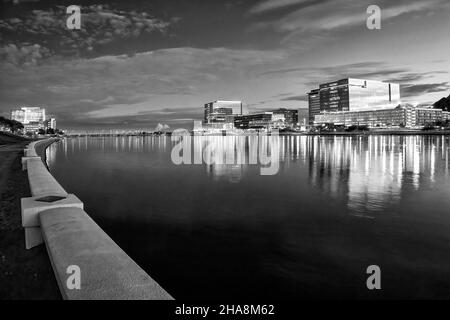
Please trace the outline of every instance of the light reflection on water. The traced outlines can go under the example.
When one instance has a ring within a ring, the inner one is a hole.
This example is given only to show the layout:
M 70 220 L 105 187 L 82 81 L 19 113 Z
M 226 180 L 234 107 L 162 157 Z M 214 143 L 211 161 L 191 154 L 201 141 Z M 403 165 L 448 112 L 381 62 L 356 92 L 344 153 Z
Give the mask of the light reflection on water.
M 165 288 L 177 298 L 272 297 L 276 298 L 323 297 L 375 297 L 365 289 L 365 269 L 372 264 L 380 264 L 384 277 L 382 297 L 397 298 L 450 297 L 450 181 L 448 173 L 450 139 L 445 136 L 353 136 L 349 137 L 279 136 L 276 144 L 261 144 L 279 158 L 279 172 L 272 176 L 260 176 L 260 164 L 252 164 L 252 146 L 259 145 L 259 136 L 236 136 L 222 137 L 192 137 L 192 158 L 202 158 L 206 145 L 212 142 L 220 146 L 219 152 L 207 153 L 208 163 L 175 166 L 171 160 L 171 152 L 176 143 L 165 137 L 122 137 L 70 138 L 51 146 L 47 152 L 47 161 L 52 172 L 68 192 L 76 194 L 85 204 L 86 210 L 113 239 Z M 234 164 L 223 164 L 234 149 Z
M 309 170 L 309 185 L 326 190 L 330 196 L 342 197 L 343 180 L 347 191 L 347 205 L 350 213 L 359 216 L 370 216 L 371 212 L 383 211 L 385 207 L 399 201 L 404 183 L 419 191 L 421 183 L 432 189 L 438 176 L 448 182 L 449 150 L 449 137 L 392 136 L 319 137 L 297 136 L 280 136 L 276 149 L 272 147 L 269 153 L 273 152 L 277 153 L 281 165 L 284 171 L 299 165 L 307 166 Z M 258 155 L 252 155 L 252 145 L 258 145 L 258 140 L 268 138 L 255 136 L 197 136 L 192 138 L 192 158 L 202 159 L 206 174 L 211 176 L 216 180 L 224 179 L 237 184 L 252 165 L 258 167 L 251 157 L 257 159 Z M 52 145 L 47 151 L 47 160 L 51 168 L 54 164 L 56 149 L 62 148 L 65 158 L 74 153 L 91 149 L 117 153 L 145 153 L 154 152 L 169 153 L 176 143 L 165 137 L 132 137 L 92 138 L 84 137 L 80 138 L 65 139 L 60 145 Z M 206 146 L 213 142 L 220 151 L 203 155 Z M 230 153 L 233 158 L 232 164 L 226 164 Z

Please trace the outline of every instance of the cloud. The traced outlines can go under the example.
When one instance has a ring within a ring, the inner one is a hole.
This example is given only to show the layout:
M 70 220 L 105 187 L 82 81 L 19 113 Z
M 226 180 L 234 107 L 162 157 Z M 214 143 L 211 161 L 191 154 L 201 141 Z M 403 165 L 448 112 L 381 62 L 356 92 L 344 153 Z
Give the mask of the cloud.
M 170 126 L 175 128 L 179 126 L 186 127 L 192 126 L 193 121 L 200 119 L 202 115 L 200 108 L 175 108 L 171 109 L 174 113 L 169 114 L 164 112 L 167 108 L 161 108 L 163 109 L 158 109 L 139 112 L 135 114 L 129 114 L 113 116 L 105 116 L 97 118 L 76 119 L 72 119 L 65 121 L 65 126 L 76 127 L 80 126 L 99 129 L 114 128 L 132 128 L 153 129 L 156 124 L 163 123 L 171 123 Z
M 401 96 L 404 97 L 413 97 L 422 95 L 430 93 L 442 92 L 450 90 L 450 83 L 448 82 L 442 82 L 440 83 L 434 83 L 424 84 L 410 85 L 402 86 L 401 89 Z
M 50 54 L 49 49 L 42 47 L 38 44 L 17 46 L 14 44 L 8 44 L 0 48 L 0 60 L 3 64 L 7 64 L 29 66 L 37 65 L 42 59 L 47 58 Z
M 378 61 L 367 61 L 365 62 L 359 62 L 348 64 L 343 64 L 332 66 L 306 67 L 297 67 L 282 69 L 269 70 L 261 73 L 260 76 L 265 77 L 278 77 L 281 75 L 285 77 L 301 77 L 304 81 L 305 85 L 314 87 L 321 83 L 338 79 L 347 78 L 361 78 L 402 83 L 408 80 L 423 78 L 425 75 L 417 73 L 413 75 L 408 68 L 393 67 L 386 63 Z
M 312 1 L 304 0 L 265 0 L 252 7 L 250 10 L 250 13 L 255 14 L 261 13 L 269 11 L 287 7 L 298 4 L 306 3 Z
M 329 1 L 323 1 L 309 4 L 285 15 L 279 19 L 272 21 L 256 22 L 251 29 L 271 28 L 279 32 L 298 34 L 304 32 L 331 31 L 358 25 L 365 26 L 367 17 L 366 8 L 374 2 L 370 0 L 355 1 L 339 0 L 335 0 L 331 8 Z M 446 1 L 440 0 L 427 0 L 405 1 L 407 0 L 396 1 L 394 5 L 387 0 L 376 3 L 381 7 L 382 19 L 383 22 L 401 15 L 416 12 L 433 10 Z M 252 13 L 275 9 L 283 6 L 295 4 L 306 4 L 306 1 L 294 1 L 284 0 L 277 4 L 276 1 L 269 0 L 262 3 L 251 9 Z
M 81 30 L 68 30 L 66 26 L 66 7 L 62 6 L 51 7 L 45 10 L 37 10 L 27 11 L 17 16 L 0 20 L 0 31 L 4 42 L 19 45 L 25 41 L 32 41 L 48 48 L 53 52 L 72 55 L 89 54 L 97 48 L 113 42 L 131 38 L 136 38 L 144 34 L 165 34 L 171 25 L 177 22 L 177 18 L 164 20 L 152 17 L 149 13 L 114 9 L 107 5 L 91 5 L 81 7 Z
M 310 67 L 300 67 L 281 69 L 271 70 L 261 73 L 261 75 L 287 74 L 289 73 L 304 72 L 312 73 L 317 72 L 329 74 L 344 73 L 357 73 L 362 71 L 360 70 L 366 70 L 376 68 L 378 69 L 384 66 L 385 67 L 383 62 L 375 61 L 366 61 L 364 62 L 360 62 L 348 64 L 344 64 L 332 66 Z
M 291 96 L 280 99 L 283 101 L 308 101 L 308 97 L 305 95 L 299 95 L 295 96 Z
M 167 122 L 171 119 L 202 119 L 202 105 L 207 101 L 222 97 L 226 99 L 242 99 L 242 93 L 249 90 L 241 85 L 241 80 L 252 76 L 258 71 L 284 59 L 283 53 L 279 51 L 214 48 L 203 49 L 184 47 L 180 48 L 163 49 L 129 55 L 112 55 L 93 58 L 70 59 L 61 57 L 50 57 L 40 63 L 26 66 L 19 64 L 0 62 L 0 111 L 6 112 L 18 105 L 45 106 L 48 112 L 55 115 L 61 125 L 76 124 L 80 126 L 86 124 L 127 121 L 136 117 L 136 124 L 144 121 L 154 121 Z

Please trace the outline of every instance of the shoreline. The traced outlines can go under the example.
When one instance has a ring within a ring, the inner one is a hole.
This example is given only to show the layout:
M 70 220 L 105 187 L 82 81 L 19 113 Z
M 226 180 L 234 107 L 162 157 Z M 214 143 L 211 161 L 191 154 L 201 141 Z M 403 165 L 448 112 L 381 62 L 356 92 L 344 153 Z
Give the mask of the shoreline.
M 278 136 L 358 136 L 381 135 L 395 135 L 402 136 L 419 135 L 417 136 L 426 135 L 450 135 L 450 130 L 435 131 L 409 130 L 400 131 L 398 130 L 376 130 L 372 131 L 337 132 L 328 132 L 324 131 L 320 132 L 279 132 Z M 80 134 L 66 135 L 67 138 L 75 138 L 96 137 L 98 138 L 105 137 L 170 137 L 173 133 L 161 134 L 163 135 L 147 134 L 96 134 Z M 205 133 L 199 134 L 191 131 L 189 132 L 191 136 L 250 136 L 271 135 L 271 132 L 252 132 L 236 133 L 232 131 L 220 133 Z
M 60 138 L 54 140 L 39 144 L 36 145 L 35 149 L 37 154 L 41 159 L 42 161 L 49 171 L 50 171 L 50 169 L 47 164 L 46 153 L 47 148 L 54 143 L 59 142 L 60 140 Z
M 46 148 L 59 139 L 51 138 L 38 141 L 27 146 L 25 152 L 29 158 L 25 160 L 26 169 L 32 197 L 22 200 L 22 213 L 24 221 L 26 244 L 27 248 L 45 247 L 48 254 L 47 258 L 51 264 L 55 279 L 61 295 L 64 300 L 129 300 L 174 300 L 171 296 L 116 244 L 84 210 L 84 204 L 73 194 L 67 193 L 51 174 L 45 163 Z M 84 278 L 82 291 L 72 289 L 66 285 L 67 263 L 83 270 Z M 50 205 L 41 205 L 37 197 L 59 197 Z
M 30 197 L 30 189 L 26 171 L 22 171 L 21 157 L 23 156 L 23 150 L 30 141 L 17 140 L 2 144 L 0 151 L 0 246 L 0 300 L 60 300 L 61 296 L 45 246 L 39 246 L 30 250 L 25 249 L 24 231 L 21 220 L 21 198 Z M 40 149 L 38 155 L 43 156 Z
M 393 132 L 379 133 L 381 132 L 371 133 L 357 132 L 355 133 L 351 132 L 329 133 L 323 132 L 321 133 L 312 133 L 304 134 L 302 135 L 309 136 L 450 136 L 450 132 L 439 132 L 427 133 L 409 132 L 401 133 Z

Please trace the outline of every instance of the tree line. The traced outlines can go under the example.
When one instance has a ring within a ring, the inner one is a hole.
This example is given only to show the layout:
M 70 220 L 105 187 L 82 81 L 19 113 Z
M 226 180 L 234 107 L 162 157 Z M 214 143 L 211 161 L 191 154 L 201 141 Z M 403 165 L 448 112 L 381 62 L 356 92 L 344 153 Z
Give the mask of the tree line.
M 0 116 L 0 126 L 4 126 L 9 127 L 12 132 L 15 132 L 23 129 L 24 127 L 22 123 L 18 121 L 5 118 Z

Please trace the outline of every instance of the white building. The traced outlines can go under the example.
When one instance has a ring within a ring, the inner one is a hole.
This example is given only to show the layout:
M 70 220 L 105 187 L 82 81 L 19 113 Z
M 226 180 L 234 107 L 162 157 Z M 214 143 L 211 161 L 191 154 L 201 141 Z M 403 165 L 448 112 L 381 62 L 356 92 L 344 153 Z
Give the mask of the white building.
M 36 107 L 21 107 L 20 109 L 16 109 L 11 111 L 11 120 L 14 120 L 20 122 L 24 125 L 24 130 L 28 132 L 34 132 L 44 128 L 46 119 L 46 113 L 44 108 Z

